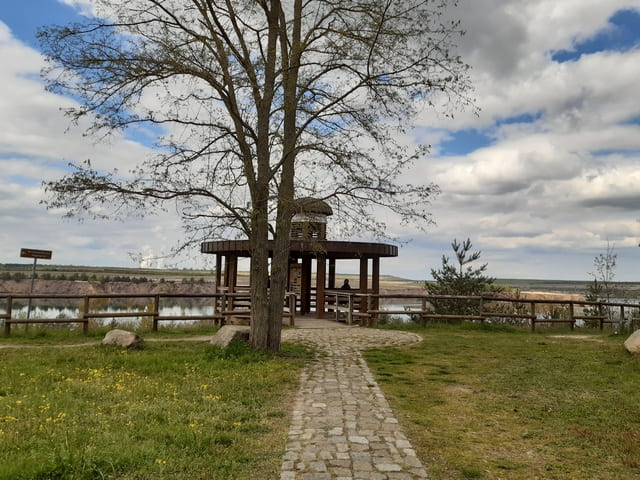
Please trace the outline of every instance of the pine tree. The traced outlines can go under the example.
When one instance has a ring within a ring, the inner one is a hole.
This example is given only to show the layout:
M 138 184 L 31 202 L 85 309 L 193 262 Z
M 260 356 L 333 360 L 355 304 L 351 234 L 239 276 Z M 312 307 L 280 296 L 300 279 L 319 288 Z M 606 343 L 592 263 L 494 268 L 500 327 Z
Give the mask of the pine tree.
M 431 295 L 475 296 L 495 290 L 493 284 L 495 279 L 485 275 L 488 264 L 483 264 L 478 267 L 470 265 L 480 259 L 481 251 L 471 252 L 472 244 L 469 238 L 461 244 L 455 238 L 451 244 L 455 257 L 456 265 L 446 256 L 442 255 L 442 266 L 439 270 L 431 269 L 431 274 L 434 282 L 427 282 L 425 286 Z M 436 313 L 451 315 L 471 315 L 478 314 L 478 303 L 474 301 L 458 299 L 438 299 L 432 301 Z

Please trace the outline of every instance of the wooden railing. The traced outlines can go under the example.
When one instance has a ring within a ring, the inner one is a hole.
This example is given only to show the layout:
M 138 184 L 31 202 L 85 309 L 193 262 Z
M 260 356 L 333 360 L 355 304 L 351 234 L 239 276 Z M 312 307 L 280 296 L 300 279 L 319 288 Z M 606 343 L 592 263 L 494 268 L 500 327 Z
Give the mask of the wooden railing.
M 487 296 L 447 296 L 403 294 L 377 294 L 338 290 L 325 292 L 325 311 L 335 314 L 336 321 L 344 318 L 348 324 L 358 323 L 368 326 L 377 323 L 380 315 L 404 315 L 419 316 L 420 323 L 424 325 L 430 320 L 467 320 L 484 322 L 493 318 L 518 319 L 529 323 L 533 332 L 539 323 L 568 323 L 573 330 L 578 320 L 597 322 L 601 330 L 605 324 L 620 322 L 640 326 L 640 318 L 632 314 L 640 308 L 639 304 L 614 302 L 594 302 L 575 300 L 528 299 Z M 157 330 L 159 322 L 211 320 L 222 326 L 230 317 L 248 320 L 251 314 L 250 298 L 247 292 L 231 293 L 189 294 L 106 294 L 84 295 L 28 295 L 24 294 L 0 295 L 0 308 L 5 303 L 5 313 L 0 313 L 0 321 L 4 321 L 4 333 L 9 336 L 13 324 L 82 324 L 83 330 L 87 334 L 90 319 L 151 317 L 153 330 Z M 15 300 L 74 301 L 79 313 L 76 318 L 13 318 Z M 193 299 L 210 300 L 209 307 L 213 306 L 213 313 L 209 315 L 186 314 L 182 315 L 160 315 L 161 304 L 169 299 Z M 100 309 L 93 304 L 99 299 L 148 299 L 147 309 L 132 309 L 115 312 L 106 312 L 103 305 Z M 439 300 L 474 302 L 473 314 L 465 315 L 435 313 L 432 302 Z M 296 295 L 288 292 L 283 315 L 289 325 L 294 326 L 296 308 Z M 566 307 L 566 315 L 553 317 L 544 314 L 539 305 L 554 305 Z M 591 308 L 594 313 L 588 315 L 576 311 L 576 307 Z M 380 308 L 380 303 L 391 303 L 402 308 Z M 619 315 L 615 320 L 608 314 L 613 308 L 618 309 Z M 499 304 L 507 304 L 506 308 L 498 308 Z
M 93 319 L 116 318 L 137 318 L 144 317 L 151 318 L 154 332 L 158 329 L 158 323 L 165 321 L 189 321 L 212 320 L 221 326 L 231 317 L 249 320 L 251 313 L 249 297 L 248 293 L 212 293 L 210 294 L 106 294 L 84 295 L 62 295 L 26 294 L 0 295 L 0 302 L 4 301 L 5 313 L 0 313 L 0 320 L 4 321 L 4 335 L 10 335 L 12 324 L 82 324 L 84 334 L 88 333 L 89 322 Z M 13 318 L 15 300 L 30 300 L 28 299 L 64 302 L 75 301 L 78 308 L 79 316 L 72 318 Z M 177 315 L 160 315 L 162 301 L 167 299 L 211 299 L 212 315 L 197 315 L 193 314 Z M 115 312 L 104 312 L 105 308 L 92 308 L 92 300 L 118 299 L 150 299 L 150 309 L 144 310 L 132 309 Z M 283 317 L 288 319 L 289 325 L 294 326 L 296 297 L 294 293 L 288 293 L 285 302 Z
M 344 291 L 328 291 L 325 298 L 325 310 L 335 314 L 336 320 L 340 320 L 344 315 L 346 323 L 350 324 L 359 321 L 365 325 L 371 325 L 377 322 L 379 315 L 415 315 L 420 317 L 420 322 L 423 326 L 430 320 L 466 320 L 483 322 L 493 318 L 501 318 L 527 320 L 534 332 L 537 323 L 568 323 L 573 331 L 578 320 L 598 322 L 601 331 L 606 323 L 629 322 L 632 328 L 636 325 L 640 329 L 640 317 L 633 315 L 633 311 L 640 309 L 640 304 L 616 302 L 598 302 L 575 300 L 528 299 L 508 297 L 482 296 L 420 295 L 406 294 L 375 294 Z M 449 314 L 435 313 L 432 302 L 437 300 L 474 302 L 474 314 Z M 546 315 L 537 307 L 541 305 L 559 305 L 567 308 L 567 316 L 558 317 Z M 383 301 L 391 302 L 394 306 L 401 305 L 403 309 L 382 309 L 378 306 Z M 594 309 L 595 314 L 576 314 L 576 306 Z M 616 319 L 606 313 L 613 308 L 619 309 L 619 317 Z M 501 304 L 511 304 L 511 308 L 495 308 Z M 625 317 L 625 309 L 632 314 Z

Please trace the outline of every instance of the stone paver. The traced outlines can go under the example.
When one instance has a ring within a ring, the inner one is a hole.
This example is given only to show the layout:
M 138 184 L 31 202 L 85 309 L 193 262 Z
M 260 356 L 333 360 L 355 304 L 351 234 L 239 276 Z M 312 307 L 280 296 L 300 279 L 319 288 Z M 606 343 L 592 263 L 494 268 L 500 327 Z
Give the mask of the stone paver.
M 406 437 L 360 352 L 362 349 L 386 346 L 395 346 L 422 341 L 419 335 L 407 332 L 377 330 L 354 327 L 350 328 L 292 329 L 283 331 L 283 340 L 302 343 L 319 348 L 320 352 L 315 361 L 302 371 L 300 388 L 294 404 L 291 424 L 281 470 L 281 480 L 319 480 L 330 479 L 353 480 L 404 480 L 427 479 L 428 475 Z

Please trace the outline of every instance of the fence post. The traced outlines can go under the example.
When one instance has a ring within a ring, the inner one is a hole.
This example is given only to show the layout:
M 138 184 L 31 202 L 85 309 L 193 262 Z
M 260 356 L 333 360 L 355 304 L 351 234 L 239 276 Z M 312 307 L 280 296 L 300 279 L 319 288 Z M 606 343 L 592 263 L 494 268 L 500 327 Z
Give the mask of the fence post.
M 374 319 L 369 312 L 372 310 L 372 294 L 368 294 L 367 297 L 367 313 L 369 313 L 368 321 L 368 325 L 366 326 L 372 326 L 374 322 Z
M 620 330 L 625 329 L 626 332 L 625 324 L 624 307 L 622 304 L 620 307 Z
M 426 326 L 427 322 L 426 312 L 427 308 L 427 298 L 423 296 L 421 299 L 421 311 L 422 309 L 421 318 L 421 326 L 424 327 Z
M 158 320 L 160 309 L 160 295 L 155 295 L 154 298 L 154 304 L 153 309 L 154 307 L 153 316 L 153 328 L 152 326 L 153 331 L 157 331 L 158 329 Z
M 88 329 L 90 317 L 88 316 L 89 314 L 89 307 L 90 305 L 89 296 L 84 296 L 83 301 L 83 312 L 82 316 L 83 322 L 83 330 L 85 335 L 89 334 L 88 333 Z
M 599 326 L 600 330 L 603 330 L 604 322 L 604 309 L 602 303 L 599 302 L 597 306 L 598 310 L 599 320 L 600 325 Z
M 481 316 L 481 324 L 484 324 L 485 319 L 483 315 L 484 311 L 484 297 L 480 296 L 479 305 L 479 316 Z
M 220 309 L 220 297 L 218 293 L 216 292 L 215 296 L 212 298 L 214 299 L 213 306 L 213 311 L 214 317 L 220 316 L 219 315 L 221 310 Z M 217 325 L 221 325 L 221 320 L 218 318 L 216 318 L 215 321 Z
M 11 327 L 12 307 L 12 296 L 8 296 L 7 299 L 7 317 L 5 320 L 5 335 L 9 336 L 10 334 Z
M 223 326 L 226 322 L 225 323 L 226 317 L 224 313 L 224 312 L 228 310 L 228 300 L 227 293 L 226 291 L 222 293 L 221 306 L 221 313 L 222 315 L 221 322 L 220 326 Z
M 347 319 L 348 325 L 352 325 L 353 304 L 353 295 L 349 293 L 348 298 L 348 308 Z
M 337 292 L 335 295 L 335 319 L 338 323 L 340 321 L 340 317 L 339 300 L 339 295 Z
M 536 312 L 536 304 L 533 300 L 531 303 L 530 301 L 531 324 L 531 332 L 535 332 Z
M 574 325 L 575 321 L 574 314 L 574 304 L 573 302 L 569 302 L 569 309 L 570 325 L 570 329 L 573 330 L 574 330 Z

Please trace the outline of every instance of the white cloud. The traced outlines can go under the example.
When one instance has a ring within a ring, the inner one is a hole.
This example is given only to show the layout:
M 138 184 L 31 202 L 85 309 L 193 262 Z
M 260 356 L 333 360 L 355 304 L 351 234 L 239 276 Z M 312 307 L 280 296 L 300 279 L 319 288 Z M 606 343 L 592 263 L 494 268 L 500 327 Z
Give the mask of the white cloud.
M 472 75 L 480 116 L 465 111 L 450 121 L 427 110 L 421 114 L 415 136 L 434 146 L 433 154 L 406 176 L 409 181 L 436 181 L 443 191 L 430 208 L 437 223 L 425 236 L 390 219 L 389 232 L 413 238 L 414 242 L 400 249 L 400 257 L 383 261 L 383 272 L 425 279 L 430 268 L 439 266 L 441 254 L 450 254 L 450 240 L 471 237 L 475 247 L 482 250 L 491 275 L 506 277 L 586 278 L 594 256 L 612 242 L 619 251 L 618 279 L 638 280 L 640 224 L 640 127 L 628 120 L 640 118 L 640 104 L 637 100 L 637 80 L 640 76 L 640 49 L 584 55 L 574 62 L 557 63 L 552 60 L 552 52 L 572 49 L 582 41 L 611 28 L 607 21 L 618 9 L 640 9 L 639 0 L 540 0 L 463 0 L 455 11 L 467 32 L 460 45 L 463 58 L 473 66 Z M 42 198 L 41 181 L 60 177 L 66 170 L 66 162 L 90 158 L 98 168 L 119 168 L 124 173 L 150 151 L 143 146 L 116 134 L 107 145 L 82 137 L 83 125 L 64 133 L 70 124 L 59 109 L 71 105 L 71 100 L 45 92 L 38 75 L 44 59 L 36 52 L 14 39 L 6 26 L 0 22 L 0 85 L 0 166 L 4 174 L 0 177 L 1 262 L 15 261 L 20 247 L 53 248 L 55 262 L 72 263 L 135 265 L 128 252 L 141 252 L 144 264 L 153 264 L 153 258 L 178 242 L 182 235 L 178 218 L 173 215 L 123 222 L 63 222 L 58 212 L 46 211 L 39 203 Z M 490 144 L 464 155 L 442 157 L 441 146 L 457 129 L 479 128 L 490 140 Z M 63 0 L 86 13 L 95 5 L 90 0 Z M 527 114 L 534 121 L 504 124 L 499 121 Z M 158 100 L 149 92 L 143 103 L 154 109 Z M 204 261 L 196 251 L 191 266 Z
M 95 167 L 110 170 L 116 168 L 125 173 L 150 152 L 147 148 L 120 135 L 115 135 L 107 142 L 98 142 L 82 135 L 84 125 L 73 127 L 60 109 L 73 105 L 70 100 L 45 91 L 39 76 L 44 61 L 41 55 L 12 37 L 8 27 L 0 22 L 0 54 L 4 67 L 0 71 L 0 108 L 3 113 L 0 117 L 0 167 L 3 173 L 0 179 L 0 221 L 4 227 L 0 230 L 0 262 L 17 262 L 20 247 L 48 248 L 54 250 L 54 261 L 61 263 L 113 265 L 134 265 L 128 255 L 142 250 L 140 239 L 146 239 L 157 256 L 165 252 L 179 241 L 181 234 L 179 223 L 175 215 L 152 217 L 146 220 L 130 220 L 123 222 L 63 221 L 60 211 L 47 211 L 41 202 L 45 196 L 40 184 L 44 181 L 58 179 L 68 172 L 67 162 L 80 162 L 90 157 Z

